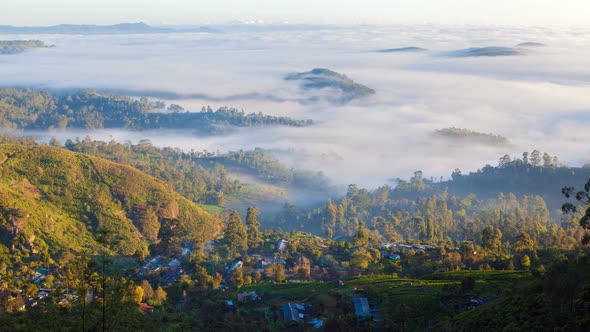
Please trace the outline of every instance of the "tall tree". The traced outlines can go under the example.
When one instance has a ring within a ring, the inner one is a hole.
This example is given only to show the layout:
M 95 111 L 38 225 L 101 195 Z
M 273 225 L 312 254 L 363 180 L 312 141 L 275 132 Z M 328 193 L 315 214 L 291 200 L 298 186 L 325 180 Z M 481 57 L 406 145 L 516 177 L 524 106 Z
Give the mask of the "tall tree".
M 582 206 L 577 206 L 570 202 L 564 203 L 562 206 L 562 211 L 566 214 L 573 214 L 579 212 L 583 213 L 579 221 L 580 225 L 586 232 L 582 240 L 582 244 L 586 244 L 590 243 L 590 235 L 588 232 L 590 229 L 590 179 L 588 179 L 583 189 L 578 191 L 573 187 L 563 187 L 562 192 L 566 198 L 575 197 L 578 202 L 582 203 Z
M 537 150 L 533 150 L 535 151 L 532 151 L 530 156 L 531 158 L 531 165 L 535 167 L 540 166 L 541 162 L 541 155 L 539 151 Z
M 359 247 L 364 247 L 368 246 L 369 238 L 369 233 L 365 226 L 365 222 L 360 222 L 356 233 L 353 238 L 353 242 L 354 246 Z
M 243 223 L 240 216 L 237 211 L 234 210 L 230 215 L 224 233 L 224 240 L 229 249 L 229 253 L 232 258 L 238 253 L 247 249 L 248 242 L 247 231 L 246 227 Z
M 248 241 L 248 247 L 252 249 L 256 249 L 260 245 L 261 239 L 261 235 L 259 229 L 260 223 L 257 219 L 257 215 L 259 214 L 259 210 L 255 207 L 249 207 L 247 210 L 246 219 L 246 223 L 249 227 L 247 233 Z
M 543 161 L 543 166 L 547 168 L 550 168 L 552 165 L 552 157 L 546 152 L 545 152 L 542 157 Z

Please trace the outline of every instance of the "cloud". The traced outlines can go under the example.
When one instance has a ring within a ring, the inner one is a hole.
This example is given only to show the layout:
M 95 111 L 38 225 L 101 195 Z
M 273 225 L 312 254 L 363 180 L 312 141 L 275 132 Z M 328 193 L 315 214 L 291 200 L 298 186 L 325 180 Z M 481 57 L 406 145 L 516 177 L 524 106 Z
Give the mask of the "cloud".
M 418 168 L 427 176 L 448 178 L 454 168 L 461 168 L 464 173 L 496 162 L 501 155 L 520 156 L 522 152 L 536 149 L 560 156 L 562 161 L 577 165 L 590 160 L 588 147 L 590 120 L 585 114 L 590 105 L 590 48 L 587 43 L 588 29 L 415 25 L 408 26 L 302 27 L 277 31 L 270 27 L 243 29 L 224 27 L 225 34 L 186 33 L 132 36 L 22 36 L 57 45 L 55 49 L 37 50 L 14 56 L 0 58 L 0 85 L 38 86 L 59 89 L 84 87 L 139 94 L 149 94 L 197 111 L 202 105 L 238 107 L 247 111 L 314 119 L 318 125 L 304 128 L 270 128 L 242 129 L 228 136 L 201 138 L 190 132 L 134 132 L 105 131 L 90 133 L 98 138 L 119 140 L 149 138 L 157 145 L 178 146 L 185 149 L 221 151 L 261 147 L 277 151 L 276 156 L 294 167 L 322 171 L 339 184 L 357 183 L 374 187 L 396 177 L 407 178 Z M 330 98 L 330 90 L 314 95 L 283 79 L 285 74 L 306 71 L 312 68 L 329 68 L 377 90 L 371 98 L 335 105 L 322 99 L 323 94 Z M 523 56 L 462 58 L 438 57 L 436 52 L 492 45 L 516 45 L 527 40 L 547 44 Z M 487 147 L 480 144 L 459 144 L 433 138 L 432 131 L 446 127 L 457 127 L 509 137 L 512 145 L 503 147 Z M 408 45 L 429 49 L 433 52 L 378 53 L 373 50 L 404 47 Z M 84 137 L 86 132 L 52 133 L 63 139 L 73 136 Z M 304 102 L 318 96 L 319 102 Z

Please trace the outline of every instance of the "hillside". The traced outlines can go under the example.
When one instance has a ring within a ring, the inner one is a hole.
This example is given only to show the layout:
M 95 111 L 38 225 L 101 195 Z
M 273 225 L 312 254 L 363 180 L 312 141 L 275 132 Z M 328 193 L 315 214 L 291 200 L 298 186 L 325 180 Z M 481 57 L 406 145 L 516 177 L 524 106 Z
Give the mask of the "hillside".
M 14 54 L 21 53 L 29 49 L 40 48 L 48 48 L 54 46 L 49 46 L 38 40 L 10 40 L 6 41 L 0 41 L 0 55 L 7 54 Z
M 16 257 L 33 256 L 42 259 L 53 257 L 64 249 L 80 252 L 86 250 L 93 252 L 100 248 L 95 238 L 100 228 L 110 230 L 109 236 L 114 240 L 113 251 L 126 255 L 148 253 L 148 247 L 152 244 L 161 244 L 151 249 L 167 248 L 168 242 L 190 240 L 199 245 L 211 239 L 221 229 L 218 220 L 172 190 L 170 186 L 131 167 L 59 148 L 44 146 L 25 146 L 2 144 L 0 150 L 0 249 L 11 252 Z
M 150 101 L 145 96 L 137 100 L 126 96 L 101 94 L 93 90 L 81 90 L 77 92 L 60 95 L 44 91 L 37 91 L 29 89 L 0 88 L 0 127 L 14 129 L 38 129 L 43 130 L 57 128 L 61 129 L 74 128 L 92 129 L 113 128 L 136 130 L 161 129 L 192 129 L 201 134 L 214 134 L 226 132 L 232 128 L 239 127 L 286 126 L 301 127 L 313 124 L 312 120 L 295 120 L 287 117 L 273 116 L 260 113 L 246 113 L 235 108 L 221 107 L 215 111 L 209 107 L 203 107 L 200 112 L 188 112 L 181 105 L 172 104 L 167 107 L 162 101 Z

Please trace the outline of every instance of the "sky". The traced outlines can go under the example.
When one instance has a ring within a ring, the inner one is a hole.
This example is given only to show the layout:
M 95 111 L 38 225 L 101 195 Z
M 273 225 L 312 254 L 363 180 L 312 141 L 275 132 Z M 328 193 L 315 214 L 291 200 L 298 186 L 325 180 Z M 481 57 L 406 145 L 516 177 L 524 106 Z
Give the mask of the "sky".
M 569 0 L 565 1 L 545 0 L 366 0 L 216 0 L 77 0 L 24 0 L 12 1 L 4 0 L 0 12 L 0 25 L 37 26 L 65 23 L 78 24 L 111 24 L 123 22 L 144 22 L 156 25 L 161 24 L 200 24 L 262 21 L 272 23 L 284 23 L 353 24 L 364 23 L 368 24 L 427 23 L 456 24 L 548 25 L 586 25 L 590 16 L 590 2 L 586 0 Z

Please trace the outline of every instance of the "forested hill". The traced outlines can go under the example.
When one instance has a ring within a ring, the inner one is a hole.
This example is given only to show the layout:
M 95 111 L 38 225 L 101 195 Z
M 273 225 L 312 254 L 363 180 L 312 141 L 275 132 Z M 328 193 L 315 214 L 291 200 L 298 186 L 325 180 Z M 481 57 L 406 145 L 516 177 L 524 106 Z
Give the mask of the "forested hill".
M 559 209 L 565 199 L 560 190 L 565 186 L 580 186 L 590 178 L 590 167 L 568 167 L 559 163 L 557 157 L 553 157 L 546 153 L 542 155 L 537 151 L 533 151 L 532 155 L 535 155 L 535 160 L 528 160 L 524 161 L 520 159 L 510 160 L 504 156 L 496 168 L 488 165 L 477 171 L 463 176 L 459 170 L 455 170 L 452 175 L 453 180 L 434 184 L 439 188 L 447 188 L 450 193 L 461 196 L 465 196 L 473 193 L 479 198 L 495 198 L 501 193 L 512 193 L 520 197 L 527 195 L 538 195 L 544 198 L 550 210 Z
M 169 185 L 131 167 L 59 148 L 47 146 L 29 146 L 0 144 L 0 251 L 18 260 L 25 257 L 47 261 L 63 250 L 96 252 L 100 247 L 96 240 L 100 229 L 109 230 L 107 236 L 114 241 L 112 251 L 128 255 L 134 254 L 147 255 L 148 250 L 166 252 L 173 243 L 176 248 L 179 241 L 192 241 L 198 246 L 213 238 L 221 229 L 219 220 L 173 191 Z
M 300 127 L 313 124 L 311 120 L 295 120 L 290 118 L 265 115 L 261 113 L 253 113 L 247 114 L 234 108 L 222 107 L 215 111 L 209 107 L 203 107 L 200 112 L 187 112 L 182 106 L 173 104 L 167 107 L 162 101 L 151 101 L 144 97 L 137 100 L 125 96 L 105 95 L 100 94 L 93 90 L 82 90 L 75 93 L 60 95 L 55 95 L 47 91 L 37 91 L 26 89 L 2 88 L 0 92 L 0 127 L 15 129 L 31 129 L 74 128 L 91 129 L 116 128 L 140 130 L 151 129 L 194 129 L 201 134 L 212 134 L 225 131 L 230 127 L 254 127 L 279 125 Z

